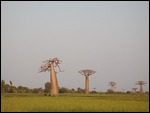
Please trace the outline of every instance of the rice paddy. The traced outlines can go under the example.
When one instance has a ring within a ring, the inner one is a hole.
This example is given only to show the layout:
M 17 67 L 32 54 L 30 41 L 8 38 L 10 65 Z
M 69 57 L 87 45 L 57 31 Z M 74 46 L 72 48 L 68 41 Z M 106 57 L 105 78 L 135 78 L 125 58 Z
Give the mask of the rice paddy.
M 66 112 L 113 112 L 148 112 L 149 110 L 149 96 L 147 95 L 142 95 L 142 96 L 130 94 L 100 94 L 102 95 L 94 94 L 87 94 L 89 95 L 81 94 L 61 94 L 58 96 L 57 97 L 45 96 L 42 94 L 4 94 L 2 95 L 1 96 L 1 112 L 61 112 L 59 111 Z

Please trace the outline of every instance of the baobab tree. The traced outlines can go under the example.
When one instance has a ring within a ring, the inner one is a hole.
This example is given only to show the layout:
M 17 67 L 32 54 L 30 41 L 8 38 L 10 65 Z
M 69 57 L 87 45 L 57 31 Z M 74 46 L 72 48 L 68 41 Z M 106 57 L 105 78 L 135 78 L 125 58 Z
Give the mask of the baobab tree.
M 136 90 L 139 88 L 132 88 L 132 92 L 133 90 L 136 94 Z
M 50 91 L 51 95 L 52 96 L 57 96 L 59 91 L 58 88 L 58 83 L 56 75 L 56 71 L 55 71 L 54 67 L 58 67 L 60 72 L 62 72 L 60 69 L 59 63 L 60 65 L 62 61 L 60 60 L 56 57 L 57 58 L 47 60 L 42 63 L 46 63 L 45 62 L 47 63 L 42 66 L 41 67 L 39 72 L 43 72 L 50 71 L 50 75 L 51 87 L 51 93 Z
M 89 92 L 89 76 L 95 73 L 97 71 L 86 69 L 88 70 L 81 70 L 78 72 L 85 76 L 85 94 L 88 94 Z
M 115 87 L 114 87 L 116 84 L 116 82 L 110 81 L 108 85 L 112 86 L 111 87 L 111 89 L 113 92 Z
M 143 91 L 143 87 L 141 87 L 147 83 L 143 81 L 139 81 L 135 84 L 138 85 L 140 85 L 140 93 L 144 92 Z

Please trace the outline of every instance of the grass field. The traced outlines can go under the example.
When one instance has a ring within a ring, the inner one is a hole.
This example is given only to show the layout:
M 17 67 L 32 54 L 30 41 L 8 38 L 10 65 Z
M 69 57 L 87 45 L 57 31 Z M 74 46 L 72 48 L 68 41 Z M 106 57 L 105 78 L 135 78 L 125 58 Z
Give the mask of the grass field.
M 100 94 L 102 95 L 95 94 L 91 94 L 87 95 L 83 94 L 61 94 L 57 97 L 45 96 L 41 94 L 5 94 L 1 95 L 1 112 L 22 112 L 51 112 L 55 111 L 57 112 L 61 111 L 66 112 L 80 112 L 78 111 L 84 112 L 93 111 L 98 112 L 96 111 L 105 112 L 148 112 L 149 110 L 149 95 L 142 95 L 142 96 L 131 94 Z

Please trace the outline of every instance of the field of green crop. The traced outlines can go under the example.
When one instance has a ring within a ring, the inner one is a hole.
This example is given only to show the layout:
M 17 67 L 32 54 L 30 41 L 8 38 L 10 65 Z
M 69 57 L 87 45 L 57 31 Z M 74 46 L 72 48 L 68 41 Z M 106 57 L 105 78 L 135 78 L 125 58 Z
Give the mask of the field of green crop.
M 149 95 L 142 95 L 142 96 L 130 94 L 100 94 L 102 95 L 95 94 L 91 94 L 87 95 L 83 94 L 63 94 L 56 97 L 46 96 L 45 96 L 41 94 L 5 94 L 1 95 L 1 112 L 51 112 L 56 111 L 56 112 L 60 111 L 67 112 L 80 112 L 78 111 L 85 112 L 85 111 L 88 112 L 92 111 L 95 112 L 99 111 L 102 112 L 148 112 L 149 110 Z

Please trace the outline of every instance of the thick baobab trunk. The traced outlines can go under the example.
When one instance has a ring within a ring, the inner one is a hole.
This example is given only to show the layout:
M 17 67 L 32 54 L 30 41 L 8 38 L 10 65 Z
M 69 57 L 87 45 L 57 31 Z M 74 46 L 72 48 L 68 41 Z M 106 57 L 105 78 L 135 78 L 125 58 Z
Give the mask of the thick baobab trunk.
M 51 81 L 50 79 L 51 83 L 51 96 L 57 96 L 58 94 L 58 85 L 55 69 L 54 71 L 54 67 L 52 63 L 50 66 L 51 71 L 50 72 L 50 77 Z
M 142 85 L 140 85 L 140 93 L 144 92 L 143 91 Z
M 111 85 L 111 90 L 114 91 L 113 85 L 112 87 Z
M 85 78 L 85 94 L 88 94 L 89 92 L 89 77 L 87 75 Z

